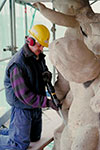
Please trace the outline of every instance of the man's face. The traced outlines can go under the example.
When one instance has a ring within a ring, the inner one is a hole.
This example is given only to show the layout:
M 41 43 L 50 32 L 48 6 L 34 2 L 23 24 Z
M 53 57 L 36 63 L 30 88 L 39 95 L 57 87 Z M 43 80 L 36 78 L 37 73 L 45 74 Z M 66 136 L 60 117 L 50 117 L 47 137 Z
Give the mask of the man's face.
M 30 50 L 34 53 L 36 53 L 34 54 L 38 56 L 42 51 L 43 53 L 43 49 L 44 47 L 42 45 L 37 42 L 36 43 L 34 46 L 30 46 L 29 44 Z

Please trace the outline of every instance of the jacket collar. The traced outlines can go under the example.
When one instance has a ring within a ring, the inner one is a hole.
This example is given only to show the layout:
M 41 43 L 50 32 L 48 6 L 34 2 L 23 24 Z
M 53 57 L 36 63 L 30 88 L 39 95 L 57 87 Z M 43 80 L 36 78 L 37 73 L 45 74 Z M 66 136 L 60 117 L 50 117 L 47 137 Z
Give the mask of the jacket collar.
M 38 58 L 29 48 L 27 43 L 25 43 L 22 49 L 23 49 L 23 54 L 24 52 L 25 57 L 30 58 L 28 57 L 33 57 L 38 60 L 39 59 L 41 59 L 45 57 L 46 56 L 42 53 L 41 52 Z
M 23 52 L 25 56 L 26 57 L 36 56 L 35 57 L 37 56 L 29 49 L 28 44 L 25 43 L 23 47 Z

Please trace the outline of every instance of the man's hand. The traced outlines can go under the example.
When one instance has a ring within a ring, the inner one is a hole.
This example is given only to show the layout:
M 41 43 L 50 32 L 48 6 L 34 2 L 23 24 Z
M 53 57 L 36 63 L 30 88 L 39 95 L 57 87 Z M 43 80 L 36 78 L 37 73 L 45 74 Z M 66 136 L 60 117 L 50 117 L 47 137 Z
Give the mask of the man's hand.
M 42 73 L 42 76 L 45 83 L 51 83 L 52 75 L 53 74 L 49 71 L 46 71 Z
M 51 99 L 47 99 L 47 107 L 50 107 L 55 110 L 58 111 L 58 108 Z

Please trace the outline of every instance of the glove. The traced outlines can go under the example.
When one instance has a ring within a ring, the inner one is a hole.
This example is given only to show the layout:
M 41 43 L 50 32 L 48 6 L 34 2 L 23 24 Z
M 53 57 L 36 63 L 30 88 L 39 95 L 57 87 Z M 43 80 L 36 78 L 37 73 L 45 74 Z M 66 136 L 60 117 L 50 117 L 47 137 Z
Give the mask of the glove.
M 58 111 L 58 108 L 51 99 L 47 99 L 47 107 L 50 107 L 55 110 Z
M 43 79 L 45 83 L 50 83 L 52 78 L 52 73 L 50 71 L 46 71 L 42 73 Z

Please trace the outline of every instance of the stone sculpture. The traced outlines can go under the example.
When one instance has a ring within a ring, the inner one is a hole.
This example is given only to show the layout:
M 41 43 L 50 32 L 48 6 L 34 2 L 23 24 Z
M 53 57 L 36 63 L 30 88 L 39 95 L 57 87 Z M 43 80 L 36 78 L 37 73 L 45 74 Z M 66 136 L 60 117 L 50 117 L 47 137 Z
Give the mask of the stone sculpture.
M 100 14 L 94 13 L 90 5 L 88 0 L 53 0 L 54 6 L 58 11 L 52 10 L 46 7 L 41 3 L 36 3 L 32 5 L 39 9 L 41 13 L 53 23 L 63 26 L 67 26 L 65 36 L 52 42 L 49 47 L 50 53 L 50 59 L 52 63 L 58 71 L 58 79 L 55 84 L 56 93 L 59 100 L 63 100 L 63 105 L 62 109 L 66 124 L 62 124 L 62 126 L 57 129 L 55 133 L 55 143 L 54 150 L 100 150 L 100 102 L 100 49 Z

